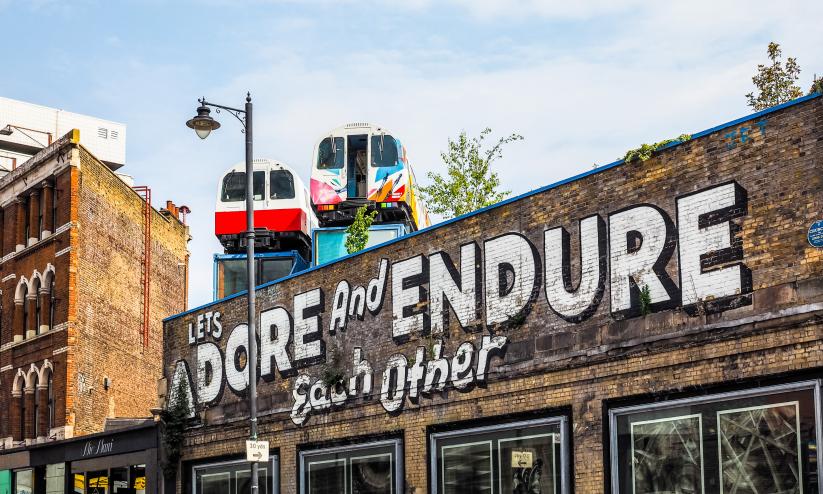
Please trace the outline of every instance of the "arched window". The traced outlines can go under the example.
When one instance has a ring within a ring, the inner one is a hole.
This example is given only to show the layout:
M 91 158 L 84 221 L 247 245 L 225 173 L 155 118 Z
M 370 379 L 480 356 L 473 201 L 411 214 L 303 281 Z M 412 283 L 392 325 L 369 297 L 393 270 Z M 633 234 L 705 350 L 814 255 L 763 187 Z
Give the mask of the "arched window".
M 47 394 L 48 398 L 47 405 L 48 429 L 45 434 L 49 434 L 54 427 L 54 418 L 55 406 L 54 399 L 53 376 L 53 372 L 49 371 L 48 375 L 47 384 Z
M 32 281 L 32 288 L 35 304 L 35 313 L 32 315 L 35 319 L 35 333 L 38 334 L 40 333 L 40 326 L 42 318 L 41 309 L 41 303 L 39 294 L 40 282 L 39 277 L 35 274 Z
M 55 284 L 54 277 L 52 274 L 49 289 L 49 296 L 50 302 L 49 306 L 48 323 L 50 330 L 54 328 L 55 316 L 55 307 L 56 303 L 55 294 Z M 2 307 L 0 307 L 0 311 L 2 311 Z
M 30 317 L 28 303 L 27 304 L 28 287 L 25 283 L 21 288 L 22 298 L 22 329 L 24 336 L 28 326 L 28 318 Z
M 41 436 L 39 415 L 40 409 L 40 399 L 41 391 L 39 385 L 39 378 L 36 372 L 33 377 L 34 395 L 34 400 L 33 419 L 32 423 L 34 430 L 33 438 L 36 438 Z
M 26 420 L 26 407 L 25 390 L 23 390 L 21 394 L 19 399 L 20 401 L 19 405 L 20 413 L 19 417 L 20 421 L 20 439 L 23 440 L 26 438 L 26 426 L 25 428 Z

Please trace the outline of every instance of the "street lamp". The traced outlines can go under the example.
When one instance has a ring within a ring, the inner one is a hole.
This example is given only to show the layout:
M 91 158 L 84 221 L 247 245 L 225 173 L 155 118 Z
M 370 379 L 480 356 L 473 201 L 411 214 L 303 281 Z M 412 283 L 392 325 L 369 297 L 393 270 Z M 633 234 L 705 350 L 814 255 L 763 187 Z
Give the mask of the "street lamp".
M 247 365 L 249 375 L 250 440 L 257 441 L 257 371 L 256 367 L 257 357 L 255 311 L 255 289 L 256 285 L 254 263 L 255 241 L 253 190 L 252 106 L 250 93 L 247 93 L 245 106 L 243 110 L 211 103 L 202 98 L 198 100 L 200 104 L 197 109 L 197 115 L 186 122 L 187 127 L 194 129 L 199 138 L 204 139 L 214 130 L 220 128 L 220 123 L 210 116 L 210 107 L 215 107 L 217 114 L 224 110 L 232 114 L 243 126 L 242 131 L 245 135 L 246 211 L 246 220 L 247 226 L 245 234 L 247 241 L 247 312 L 248 324 Z M 254 460 L 251 464 L 251 494 L 258 494 L 258 463 Z

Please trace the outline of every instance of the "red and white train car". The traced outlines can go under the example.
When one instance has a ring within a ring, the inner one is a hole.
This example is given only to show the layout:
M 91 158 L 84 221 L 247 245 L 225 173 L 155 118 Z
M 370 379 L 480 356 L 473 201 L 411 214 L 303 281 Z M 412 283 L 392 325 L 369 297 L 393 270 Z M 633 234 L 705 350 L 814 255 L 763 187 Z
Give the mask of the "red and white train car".
M 310 256 L 311 230 L 318 224 L 311 206 L 309 194 L 303 182 L 293 169 L 281 162 L 269 159 L 253 159 L 253 182 L 254 224 L 258 247 L 270 251 L 298 250 L 307 260 Z M 240 252 L 246 247 L 243 233 L 246 229 L 246 182 L 245 163 L 241 162 L 226 171 L 219 182 L 215 216 L 215 234 L 228 253 Z

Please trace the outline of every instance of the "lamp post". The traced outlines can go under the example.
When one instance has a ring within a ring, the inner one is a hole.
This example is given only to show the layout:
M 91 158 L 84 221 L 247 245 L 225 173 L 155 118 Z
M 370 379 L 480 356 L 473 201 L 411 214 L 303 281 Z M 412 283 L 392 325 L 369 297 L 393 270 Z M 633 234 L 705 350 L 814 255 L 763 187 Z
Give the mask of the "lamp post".
M 243 110 L 211 103 L 202 98 L 197 101 L 201 104 L 197 109 L 197 115 L 186 122 L 187 127 L 194 129 L 199 138 L 204 139 L 214 130 L 220 128 L 220 123 L 210 116 L 210 107 L 215 107 L 217 114 L 224 110 L 230 113 L 241 122 L 245 136 L 246 210 L 246 220 L 247 226 L 245 234 L 247 241 L 247 311 L 248 325 L 247 363 L 249 379 L 250 440 L 257 441 L 257 371 L 256 367 L 257 357 L 255 310 L 256 287 L 254 258 L 255 244 L 253 189 L 252 106 L 250 93 L 247 93 L 245 106 Z M 251 461 L 251 494 L 258 494 L 258 465 L 257 461 Z

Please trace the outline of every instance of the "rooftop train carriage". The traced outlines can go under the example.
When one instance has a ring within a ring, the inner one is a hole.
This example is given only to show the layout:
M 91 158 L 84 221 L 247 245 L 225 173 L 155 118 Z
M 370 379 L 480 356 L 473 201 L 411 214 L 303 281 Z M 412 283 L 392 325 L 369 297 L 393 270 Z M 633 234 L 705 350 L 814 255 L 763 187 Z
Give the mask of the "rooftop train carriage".
M 253 170 L 254 225 L 256 233 L 256 247 L 268 251 L 283 251 L 296 250 L 306 259 L 310 259 L 311 245 L 311 230 L 318 225 L 310 204 L 309 195 L 300 177 L 287 165 L 279 161 L 267 159 L 253 159 Z M 215 233 L 228 254 L 245 250 L 245 239 L 242 234 L 246 229 L 246 209 L 245 194 L 246 184 L 245 163 L 241 162 L 227 170 L 219 182 L 215 216 Z
M 431 225 L 426 206 L 419 196 L 413 171 L 408 161 L 405 146 L 386 129 L 366 123 L 351 123 L 333 130 L 319 140 L 314 149 L 310 188 L 312 203 L 321 226 L 344 226 L 350 224 L 357 208 L 365 204 L 379 211 L 374 223 L 404 223 L 411 232 Z

